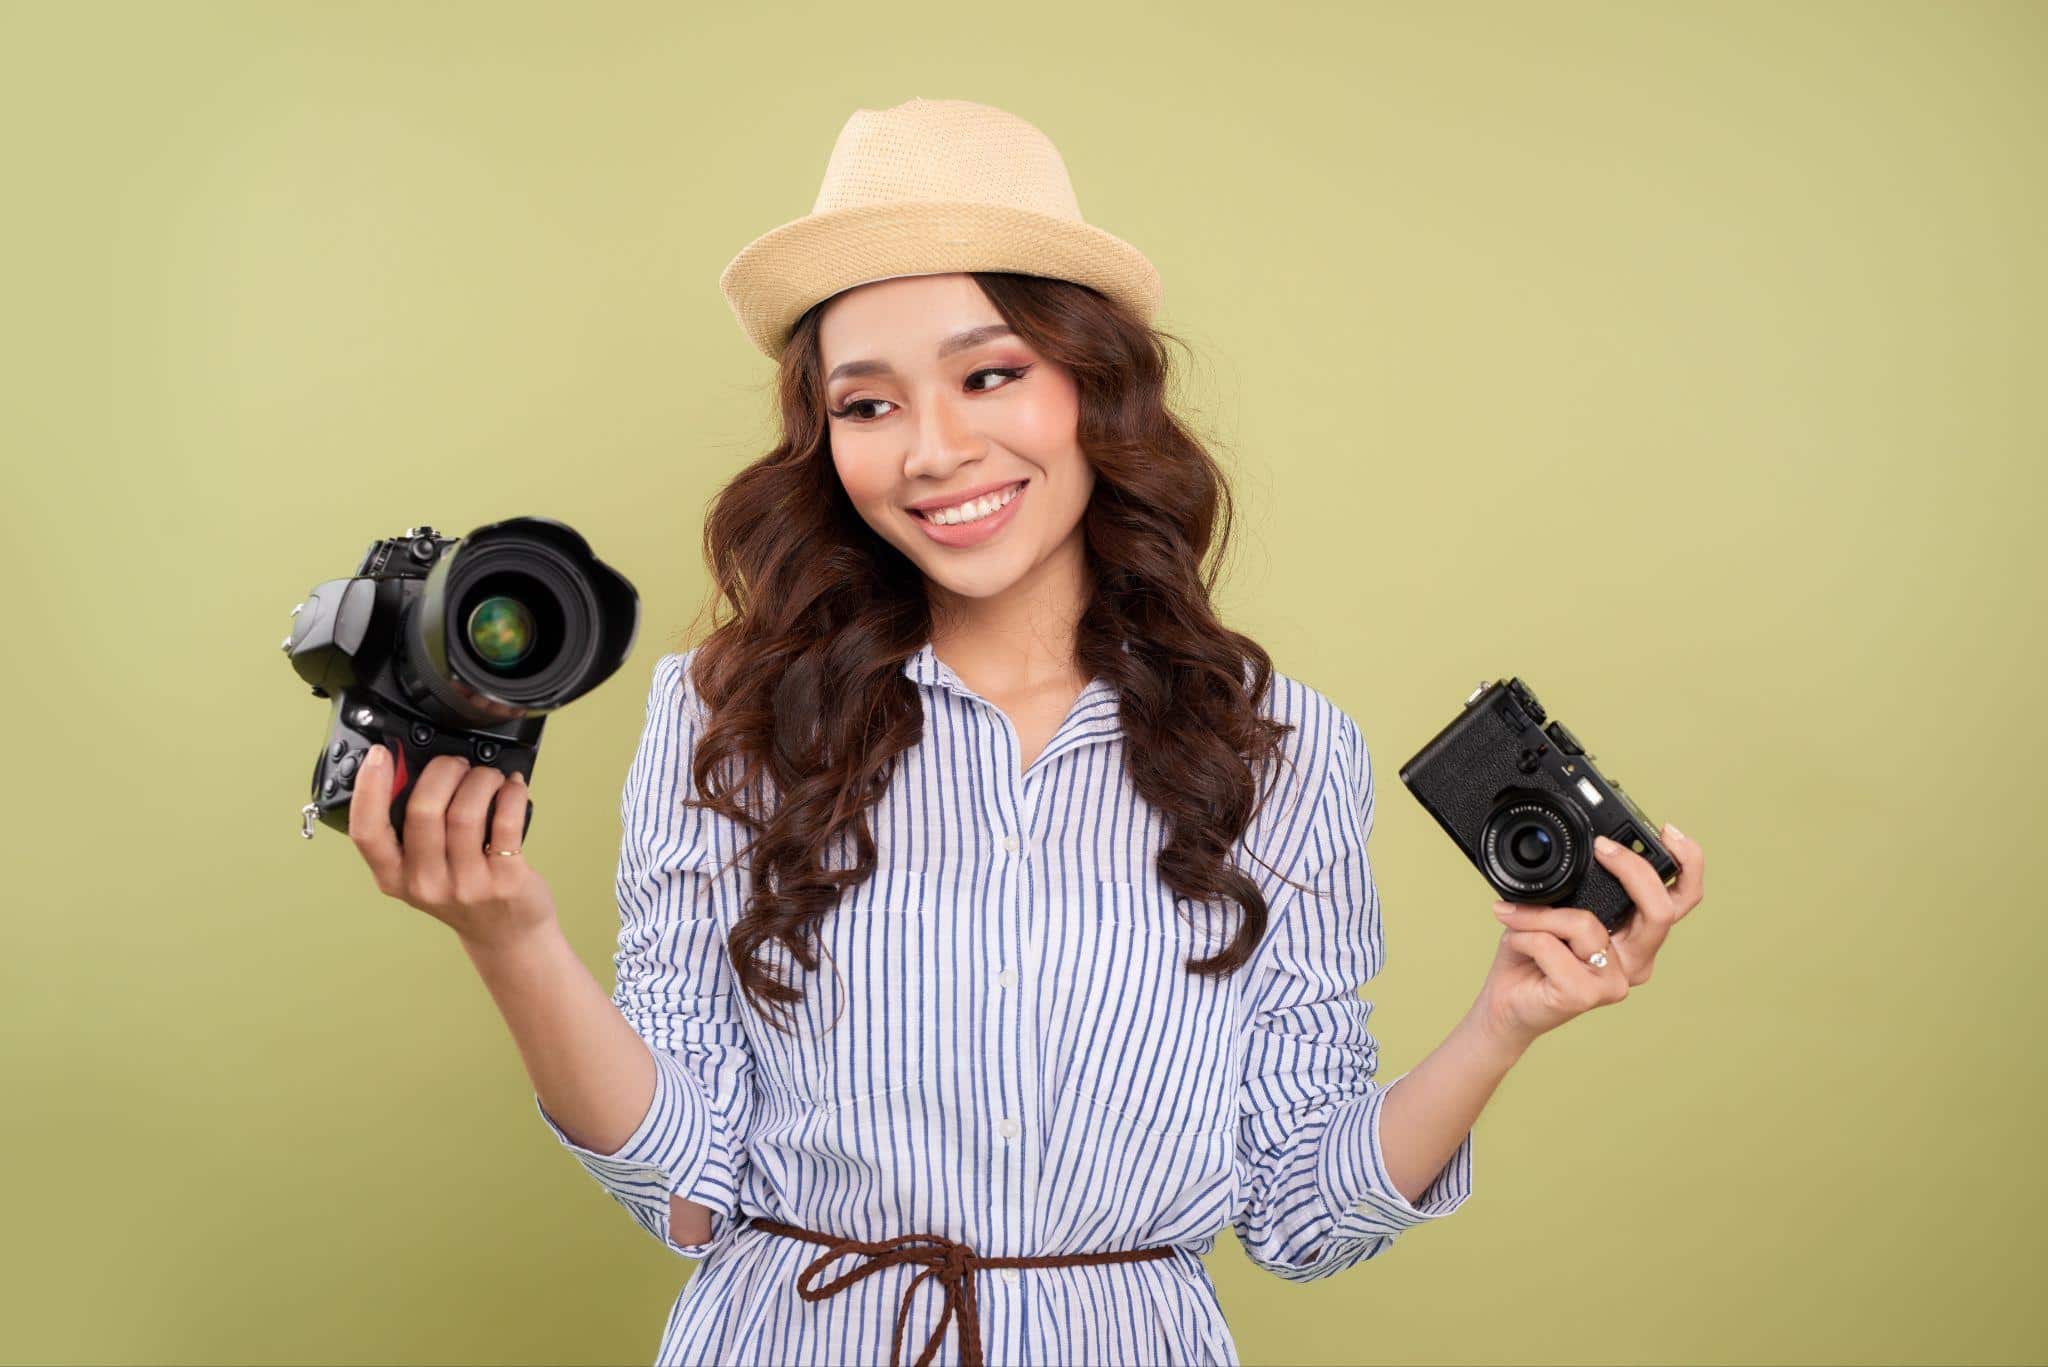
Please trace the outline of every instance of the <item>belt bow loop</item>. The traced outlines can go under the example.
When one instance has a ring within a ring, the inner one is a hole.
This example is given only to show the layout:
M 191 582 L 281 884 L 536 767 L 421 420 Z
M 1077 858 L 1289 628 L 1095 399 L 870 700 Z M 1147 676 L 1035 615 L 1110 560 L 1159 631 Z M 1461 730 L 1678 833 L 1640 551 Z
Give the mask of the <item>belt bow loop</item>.
M 942 1314 L 914 1367 L 930 1367 L 948 1328 L 958 1316 L 961 1367 L 985 1367 L 981 1340 L 975 1273 L 983 1268 L 1050 1268 L 1115 1264 L 1173 1258 L 1178 1250 L 1175 1245 L 1081 1253 L 1032 1255 L 978 1255 L 969 1244 L 934 1234 L 911 1234 L 873 1241 L 845 1238 L 766 1217 L 750 1217 L 754 1229 L 823 1245 L 828 1251 L 802 1267 L 796 1279 L 796 1291 L 805 1301 L 819 1301 L 884 1268 L 903 1263 L 919 1264 L 922 1268 L 906 1287 L 892 1342 L 890 1367 L 900 1367 L 904 1328 L 919 1284 L 929 1277 L 938 1277 L 944 1294 Z M 822 1276 L 833 1261 L 849 1254 L 862 1255 L 868 1260 L 819 1287 L 809 1283 Z
M 910 1262 L 924 1267 L 906 1287 L 892 1341 L 890 1367 L 900 1367 L 904 1331 L 919 1284 L 936 1275 L 943 1290 L 943 1310 L 914 1367 L 930 1367 L 948 1328 L 957 1314 L 962 1367 L 982 1367 L 983 1362 L 974 1271 L 979 1262 L 970 1245 L 934 1234 L 909 1234 L 881 1240 L 839 1240 L 803 1268 L 797 1279 L 797 1291 L 806 1300 L 819 1301 L 887 1267 Z M 852 1253 L 868 1259 L 820 1286 L 810 1286 L 811 1280 L 823 1277 L 832 1261 Z

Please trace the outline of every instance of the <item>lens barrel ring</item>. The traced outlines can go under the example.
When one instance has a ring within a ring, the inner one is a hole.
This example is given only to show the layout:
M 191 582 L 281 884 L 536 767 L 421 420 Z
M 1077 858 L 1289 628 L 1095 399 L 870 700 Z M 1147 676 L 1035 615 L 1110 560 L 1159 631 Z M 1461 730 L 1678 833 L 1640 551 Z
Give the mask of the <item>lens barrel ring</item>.
M 1488 877 L 1511 897 L 1539 901 L 1575 883 L 1583 876 L 1590 847 L 1582 817 L 1543 795 L 1525 791 L 1506 795 L 1483 822 L 1479 837 L 1481 862 Z

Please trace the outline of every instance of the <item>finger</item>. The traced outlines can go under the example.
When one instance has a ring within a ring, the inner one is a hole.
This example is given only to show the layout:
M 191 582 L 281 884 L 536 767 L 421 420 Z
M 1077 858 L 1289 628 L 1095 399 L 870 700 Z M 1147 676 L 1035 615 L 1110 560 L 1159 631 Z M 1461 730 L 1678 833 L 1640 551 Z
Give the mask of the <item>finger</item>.
M 514 773 L 498 794 L 492 810 L 491 844 L 494 851 L 519 851 L 522 846 L 528 802 L 528 788 L 524 775 Z M 493 868 L 515 864 L 521 856 L 492 853 L 488 858 L 493 861 Z
M 1646 979 L 1647 972 L 1639 972 L 1634 955 L 1618 936 L 1610 935 L 1595 914 L 1585 908 L 1529 906 L 1497 901 L 1494 905 L 1497 918 L 1513 929 L 1541 931 L 1564 941 L 1575 955 L 1592 971 L 1604 978 L 1618 978 L 1630 984 Z M 1595 953 L 1605 954 L 1605 963 L 1597 967 L 1590 962 Z
M 427 900 L 444 901 L 451 886 L 445 846 L 446 809 L 454 790 L 469 770 L 469 761 L 458 755 L 440 755 L 432 759 L 423 769 L 409 801 L 404 822 L 404 844 L 407 887 Z
M 1595 856 L 1606 870 L 1618 880 L 1630 898 L 1636 912 L 1626 927 L 1628 937 L 1639 953 L 1654 955 L 1677 916 L 1670 895 L 1657 871 L 1641 854 L 1603 836 L 1595 839 Z
M 506 782 L 503 772 L 489 765 L 474 766 L 465 776 L 451 799 L 445 824 L 448 847 L 446 855 L 453 890 L 461 901 L 481 900 L 489 895 L 494 874 L 486 865 L 487 856 L 482 849 L 487 812 L 493 797 Z
M 1636 903 L 1636 921 L 1648 917 L 1670 925 L 1678 916 L 1671 909 L 1671 896 L 1663 884 L 1663 879 L 1649 861 L 1624 844 L 1602 835 L 1593 837 L 1593 858 L 1619 881 L 1631 902 Z
M 1674 907 L 1674 919 L 1681 919 L 1703 899 L 1704 855 L 1702 847 L 1667 821 L 1662 829 L 1661 836 L 1666 847 L 1681 867 L 1681 872 L 1670 891 Z
M 1523 931 L 1511 929 L 1506 934 L 1508 944 L 1535 961 L 1543 972 L 1552 994 L 1552 1004 L 1559 1009 L 1583 1011 L 1607 999 L 1610 991 L 1598 972 L 1584 962 L 1556 935 L 1542 930 Z
M 1498 918 L 1512 929 L 1519 931 L 1539 930 L 1547 932 L 1566 942 L 1582 961 L 1590 958 L 1591 954 L 1610 948 L 1611 937 L 1604 926 L 1590 910 L 1574 907 L 1533 906 L 1502 901 L 1493 904 Z
M 392 769 L 390 753 L 383 744 L 373 745 L 358 770 L 349 804 L 349 833 L 373 875 L 380 891 L 395 895 L 400 889 L 404 862 L 390 818 Z

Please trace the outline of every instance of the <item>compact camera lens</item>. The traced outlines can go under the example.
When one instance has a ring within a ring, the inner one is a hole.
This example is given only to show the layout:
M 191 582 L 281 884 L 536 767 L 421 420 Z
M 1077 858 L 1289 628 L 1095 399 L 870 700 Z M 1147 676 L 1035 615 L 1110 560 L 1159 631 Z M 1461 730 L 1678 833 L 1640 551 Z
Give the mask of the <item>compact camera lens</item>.
M 1481 848 L 1487 874 L 1497 886 L 1534 901 L 1562 889 L 1577 876 L 1575 852 L 1579 845 L 1565 816 L 1548 804 L 1525 795 L 1504 802 L 1490 815 L 1481 831 Z
M 1517 861 L 1531 867 L 1538 866 L 1545 862 L 1553 847 L 1553 842 L 1548 832 L 1539 826 L 1532 825 L 1517 830 L 1512 839 L 1512 851 Z
M 516 597 L 495 593 L 479 601 L 470 611 L 466 627 L 469 642 L 480 660 L 491 667 L 500 669 L 514 667 L 536 647 L 538 632 L 534 613 Z

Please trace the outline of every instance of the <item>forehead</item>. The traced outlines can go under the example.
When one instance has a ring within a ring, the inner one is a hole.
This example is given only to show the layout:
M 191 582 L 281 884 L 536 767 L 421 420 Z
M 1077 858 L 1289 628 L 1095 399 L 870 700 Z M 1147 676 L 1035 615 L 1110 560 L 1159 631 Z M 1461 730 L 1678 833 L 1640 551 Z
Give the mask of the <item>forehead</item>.
M 955 273 L 894 278 L 857 286 L 832 298 L 820 316 L 819 339 L 825 371 L 847 360 L 885 359 L 901 366 L 933 363 L 939 342 L 967 328 L 1002 323 L 1002 318 L 969 274 Z

